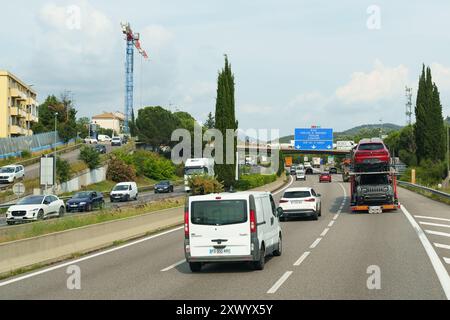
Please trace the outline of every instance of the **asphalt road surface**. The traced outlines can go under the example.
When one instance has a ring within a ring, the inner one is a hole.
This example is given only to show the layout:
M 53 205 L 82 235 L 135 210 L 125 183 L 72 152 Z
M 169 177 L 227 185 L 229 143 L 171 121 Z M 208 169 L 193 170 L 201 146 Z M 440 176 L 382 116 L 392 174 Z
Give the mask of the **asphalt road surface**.
M 313 186 L 323 197 L 322 217 L 316 222 L 305 219 L 282 222 L 284 240 L 282 257 L 268 258 L 264 271 L 255 271 L 244 263 L 206 265 L 200 273 L 192 274 L 184 260 L 182 227 L 89 256 L 36 271 L 0 282 L 0 299 L 235 299 L 239 300 L 254 299 L 450 299 L 449 263 L 450 253 L 450 207 L 405 190 L 399 190 L 403 209 L 381 214 L 353 214 L 349 212 L 348 184 L 342 183 L 339 175 L 334 175 L 332 183 L 318 184 L 318 176 L 308 176 L 307 182 L 294 182 L 292 186 Z M 81 273 L 81 290 L 69 290 L 67 286 L 68 277 L 67 270 L 70 265 L 79 266 Z M 275 195 L 277 202 L 283 192 Z

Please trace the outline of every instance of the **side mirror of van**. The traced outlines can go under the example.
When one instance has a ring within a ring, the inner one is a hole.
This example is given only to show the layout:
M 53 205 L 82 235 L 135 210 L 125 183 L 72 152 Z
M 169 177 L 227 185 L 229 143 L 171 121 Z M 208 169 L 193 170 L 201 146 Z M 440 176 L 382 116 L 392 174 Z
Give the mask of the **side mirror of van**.
M 277 216 L 278 218 L 282 216 L 283 212 L 283 209 L 280 207 L 278 207 L 277 210 Z

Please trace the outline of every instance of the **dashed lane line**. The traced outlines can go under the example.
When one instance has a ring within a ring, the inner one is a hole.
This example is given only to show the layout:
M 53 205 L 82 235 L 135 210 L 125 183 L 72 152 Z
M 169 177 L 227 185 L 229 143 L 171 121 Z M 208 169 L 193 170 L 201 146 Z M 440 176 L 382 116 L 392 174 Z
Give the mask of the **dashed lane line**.
M 277 291 L 290 276 L 292 275 L 293 271 L 287 271 L 267 292 L 267 294 L 273 294 L 277 292 Z
M 447 245 L 438 243 L 434 243 L 434 246 L 438 248 L 445 249 L 446 249 L 450 250 L 450 245 Z
M 450 228 L 450 225 L 442 224 L 433 223 L 427 222 L 418 222 L 422 225 L 432 226 L 441 227 Z
M 428 216 L 424 216 L 416 215 L 413 217 L 420 219 L 429 219 L 433 220 L 446 221 L 450 222 L 450 219 L 442 218 Z
M 322 239 L 323 238 L 318 238 L 311 244 L 310 249 L 314 249 L 320 242 Z
M 294 263 L 294 266 L 298 266 L 309 256 L 310 252 L 308 251 L 306 252 L 304 252 L 300 258 Z
M 328 228 L 324 229 L 324 230 L 321 234 L 320 236 L 323 237 L 327 234 L 330 229 Z
M 334 225 L 335 221 L 334 220 L 332 221 L 328 224 L 328 227 L 332 227 Z

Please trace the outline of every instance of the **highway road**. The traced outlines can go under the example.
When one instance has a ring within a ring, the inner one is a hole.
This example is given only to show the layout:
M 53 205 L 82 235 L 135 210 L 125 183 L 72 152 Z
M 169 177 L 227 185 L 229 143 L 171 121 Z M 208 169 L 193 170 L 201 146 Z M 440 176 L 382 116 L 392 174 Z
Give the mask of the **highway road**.
M 319 184 L 317 176 L 308 176 L 307 182 L 293 182 L 292 186 L 313 186 L 323 197 L 322 217 L 317 221 L 302 219 L 283 222 L 284 247 L 282 257 L 268 258 L 264 271 L 255 271 L 246 264 L 212 264 L 205 266 L 201 273 L 192 274 L 184 260 L 182 227 L 174 229 L 85 257 L 38 270 L 0 282 L 0 299 L 228 299 L 235 300 L 260 299 L 450 299 L 449 261 L 450 255 L 450 207 L 405 190 L 399 190 L 403 208 L 393 212 L 373 215 L 365 214 L 353 214 L 349 212 L 348 185 L 341 182 L 340 176 L 335 174 L 333 183 Z M 81 273 L 81 290 L 68 290 L 67 285 L 67 268 L 72 265 L 79 266 Z M 380 286 L 374 285 L 373 278 L 378 276 Z M 282 192 L 275 195 L 278 202 Z
M 153 191 L 143 192 L 139 194 L 138 201 L 120 202 L 111 203 L 109 198 L 105 198 L 105 208 L 120 207 L 124 207 L 129 206 L 136 205 L 140 203 L 146 203 L 159 200 L 177 197 L 180 196 L 185 195 L 184 186 L 174 186 L 174 193 L 163 193 L 155 194 Z M 10 228 L 15 226 L 7 226 L 5 215 L 0 215 L 0 228 Z M 65 216 L 84 214 L 87 212 L 72 212 L 70 213 L 66 213 Z M 89 213 L 99 212 L 95 210 Z

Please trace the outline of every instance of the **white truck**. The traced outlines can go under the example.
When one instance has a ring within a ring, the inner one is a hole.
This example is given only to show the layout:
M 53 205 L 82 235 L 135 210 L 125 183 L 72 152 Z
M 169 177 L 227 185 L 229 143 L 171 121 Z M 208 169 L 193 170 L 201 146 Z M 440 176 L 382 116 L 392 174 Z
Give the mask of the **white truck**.
M 185 168 L 184 169 L 184 173 L 185 191 L 188 192 L 190 191 L 189 182 L 189 178 L 194 175 L 204 175 L 213 176 L 215 175 L 214 170 L 214 159 L 208 158 L 191 158 L 186 160 Z
M 320 168 L 321 164 L 321 158 L 319 157 L 314 157 L 313 156 L 312 161 L 313 168 Z

